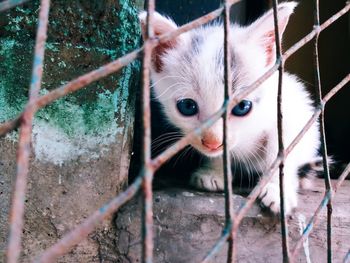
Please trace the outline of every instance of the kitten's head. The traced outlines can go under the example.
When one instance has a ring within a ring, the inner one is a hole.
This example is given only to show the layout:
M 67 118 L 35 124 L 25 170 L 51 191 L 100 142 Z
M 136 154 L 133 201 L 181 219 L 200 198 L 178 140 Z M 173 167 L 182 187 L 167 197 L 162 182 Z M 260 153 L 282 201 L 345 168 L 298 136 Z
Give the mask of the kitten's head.
M 219 23 L 205 26 L 180 35 L 174 39 L 158 45 L 153 51 L 151 73 L 155 97 L 162 104 L 164 112 L 169 121 L 182 130 L 185 135 L 194 129 L 220 109 L 224 100 L 224 76 L 223 26 Z M 248 27 L 231 26 L 231 48 L 232 94 L 238 94 L 253 82 L 275 63 L 275 38 L 273 12 L 271 10 Z M 275 112 L 275 106 L 271 105 L 270 97 L 272 92 L 268 92 L 262 87 L 249 95 L 231 110 L 231 114 L 228 122 L 229 126 L 228 145 L 233 152 L 238 152 L 248 151 L 257 144 L 257 140 L 263 140 L 263 131 L 269 127 L 276 116 L 271 117 L 271 111 Z M 219 119 L 215 124 L 191 141 L 191 145 L 206 156 L 217 156 L 222 154 L 223 134 L 223 120 Z M 171 20 L 155 12 L 153 19 L 154 32 L 156 36 L 175 30 L 178 26 Z M 282 34 L 297 3 L 289 2 L 278 5 L 279 17 L 278 31 Z M 143 32 L 145 32 L 146 22 L 146 13 L 144 12 L 139 15 Z

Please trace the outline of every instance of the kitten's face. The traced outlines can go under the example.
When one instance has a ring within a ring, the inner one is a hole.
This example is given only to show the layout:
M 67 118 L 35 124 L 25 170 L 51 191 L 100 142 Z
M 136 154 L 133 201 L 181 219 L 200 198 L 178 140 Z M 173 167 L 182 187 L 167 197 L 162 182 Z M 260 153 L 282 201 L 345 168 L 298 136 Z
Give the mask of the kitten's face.
M 213 26 L 190 32 L 182 37 L 180 47 L 170 50 L 163 57 L 163 63 L 161 72 L 154 71 L 152 75 L 155 98 L 161 102 L 165 114 L 170 122 L 182 130 L 185 135 L 194 129 L 220 109 L 224 101 L 223 52 L 222 41 L 212 41 L 224 38 L 221 26 Z M 228 120 L 229 128 L 228 145 L 233 151 L 238 143 L 244 144 L 245 138 L 254 137 L 257 129 L 253 127 L 259 107 L 260 93 L 254 93 L 249 96 L 233 110 Z M 206 156 L 216 156 L 222 154 L 223 132 L 223 122 L 221 118 L 214 125 L 192 140 L 191 145 Z M 244 60 L 239 53 L 234 50 L 232 57 L 233 82 L 232 87 L 234 92 L 238 93 L 243 88 L 250 84 L 250 80 L 255 79 L 249 69 L 249 65 L 245 65 Z
M 164 112 L 170 122 L 182 130 L 185 135 L 192 131 L 222 107 L 224 100 L 224 89 L 223 28 L 219 25 L 212 25 L 188 32 L 167 43 L 165 48 L 161 46 L 155 49 L 153 56 L 152 78 L 155 97 L 162 104 Z M 274 62 L 274 47 L 269 44 L 274 44 L 273 29 L 272 14 L 267 14 L 248 28 L 241 28 L 237 26 L 232 26 L 231 43 L 232 94 L 236 95 L 262 75 Z M 270 93 L 264 88 L 260 88 L 248 96 L 230 111 L 230 116 L 228 120 L 228 143 L 230 150 L 237 153 L 250 151 L 263 137 L 265 127 L 270 121 Z M 190 143 L 197 150 L 207 156 L 213 157 L 222 154 L 223 148 L 223 122 L 221 118 L 211 127 L 192 139 Z M 175 29 L 176 25 L 171 21 L 155 13 L 155 33 L 160 34 Z M 280 27 L 282 33 L 294 6 L 288 7 L 279 5 L 280 11 L 287 9 L 285 22 Z

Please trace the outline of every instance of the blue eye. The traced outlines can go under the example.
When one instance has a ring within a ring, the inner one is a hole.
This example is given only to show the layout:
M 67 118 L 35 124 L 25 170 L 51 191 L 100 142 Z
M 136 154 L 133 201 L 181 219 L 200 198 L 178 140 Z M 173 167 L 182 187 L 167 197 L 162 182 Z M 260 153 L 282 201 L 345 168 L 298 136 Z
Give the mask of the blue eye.
M 193 100 L 188 98 L 186 99 L 182 99 L 178 101 L 177 102 L 177 108 L 182 115 L 187 116 L 192 116 L 197 114 L 198 112 L 198 106 L 196 102 Z
M 243 100 L 233 108 L 231 112 L 233 115 L 241 117 L 242 116 L 244 116 L 249 113 L 252 107 L 252 102 L 247 100 Z

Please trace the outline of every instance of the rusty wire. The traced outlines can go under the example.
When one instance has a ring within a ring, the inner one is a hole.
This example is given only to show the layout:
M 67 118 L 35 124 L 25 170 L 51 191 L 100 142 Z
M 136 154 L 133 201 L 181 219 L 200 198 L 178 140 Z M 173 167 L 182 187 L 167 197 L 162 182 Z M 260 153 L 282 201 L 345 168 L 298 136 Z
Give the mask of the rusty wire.
M 284 62 L 282 54 L 280 35 L 278 23 L 278 0 L 273 0 L 273 9 L 275 37 L 276 57 L 276 61 L 280 61 L 280 64 L 278 68 L 278 82 L 277 105 L 277 121 L 278 143 L 278 156 L 283 156 L 284 151 L 283 130 L 283 123 L 282 100 L 282 90 L 284 67 Z M 280 200 L 280 216 L 281 226 L 282 242 L 282 246 L 283 262 L 289 262 L 288 227 L 286 220 L 285 212 L 284 187 L 284 160 L 282 159 L 279 166 L 279 178 Z
M 282 55 L 280 49 L 279 37 L 276 37 L 276 64 L 238 96 L 234 97 L 229 96 L 228 89 L 229 77 L 225 78 L 225 102 L 221 109 L 191 133 L 184 137 L 176 144 L 153 159 L 150 158 L 149 116 L 150 112 L 149 105 L 149 73 L 150 55 L 152 48 L 181 34 L 210 21 L 224 14 L 225 40 L 225 45 L 228 46 L 229 24 L 228 11 L 230 6 L 241 0 L 226 0 L 224 6 L 173 31 L 152 39 L 152 31 L 148 28 L 151 38 L 146 41 L 143 47 L 80 77 L 59 88 L 54 90 L 43 96 L 38 97 L 38 91 L 40 87 L 40 81 L 31 87 L 30 99 L 23 113 L 15 119 L 0 125 L 0 137 L 21 125 L 21 135 L 25 127 L 29 128 L 29 135 L 20 136 L 20 144 L 30 139 L 32 119 L 35 112 L 53 101 L 85 86 L 120 69 L 134 60 L 143 52 L 144 57 L 143 70 L 143 84 L 144 129 L 145 133 L 144 148 L 144 164 L 137 179 L 123 192 L 93 214 L 42 254 L 35 262 L 51 262 L 67 252 L 93 231 L 102 220 L 117 211 L 119 207 L 135 196 L 142 185 L 145 194 L 143 248 L 143 262 L 152 262 L 153 251 L 152 224 L 152 184 L 153 173 L 167 160 L 187 145 L 191 137 L 214 124 L 219 118 L 227 116 L 227 109 L 231 108 L 278 70 L 282 72 L 284 63 L 290 56 L 307 43 L 315 38 L 315 52 L 317 52 L 317 43 L 320 32 L 330 25 L 340 17 L 350 10 L 350 2 L 346 3 L 345 7 L 338 12 L 320 26 L 318 16 L 318 1 L 315 0 L 315 27 L 310 33 L 295 44 Z M 229 210 L 230 205 L 227 197 L 233 194 L 227 185 L 226 196 L 227 223 L 220 238 L 203 262 L 208 262 L 223 246 L 226 242 L 234 239 L 241 221 L 256 199 L 261 190 L 267 183 L 277 169 L 283 167 L 284 160 L 320 115 L 323 122 L 324 105 L 343 87 L 350 81 L 350 73 L 334 87 L 323 99 L 319 91 L 319 104 L 310 120 L 286 149 L 280 144 L 280 153 L 273 164 L 265 171 L 266 175 L 248 197 L 246 202 L 240 207 L 235 217 L 233 211 Z M 325 177 L 326 193 L 319 207 L 309 222 L 292 253 L 293 259 L 297 255 L 298 247 L 310 233 L 322 208 L 329 204 L 332 197 L 343 182 L 350 169 L 350 163 L 341 175 L 333 191 L 329 179 Z M 33 76 L 37 68 L 42 68 L 43 53 L 47 27 L 47 19 L 42 13 L 48 10 L 49 1 L 42 0 L 36 45 L 41 47 L 42 55 L 38 60 L 34 59 Z M 25 194 L 25 183 L 27 174 L 29 146 L 23 150 L 19 150 L 19 155 L 25 153 L 23 170 L 18 161 L 18 171 L 24 171 L 24 180 L 20 179 L 22 174 L 18 172 L 17 181 L 21 182 L 21 191 L 14 190 L 14 195 Z M 8 255 L 8 262 L 17 262 L 20 246 L 15 246 L 14 255 L 9 244 Z M 9 8 L 26 1 L 6 1 L 0 4 L 0 12 Z M 316 88 L 320 89 L 319 78 L 318 57 L 315 53 Z M 285 261 L 289 261 L 289 253 L 287 244 L 283 237 L 282 245 Z M 235 256 L 234 243 L 232 242 L 229 249 L 228 262 L 233 261 Z M 230 179 L 230 173 L 227 168 L 230 160 L 224 160 L 226 185 Z M 278 11 L 274 2 L 275 35 L 279 36 L 277 27 Z M 326 155 L 325 141 L 322 139 L 325 171 L 328 169 Z M 229 70 L 229 56 L 225 52 L 225 75 Z M 149 19 L 151 19 L 155 1 L 149 1 Z M 328 212 L 328 218 L 327 236 L 331 236 L 330 227 L 331 212 Z M 328 261 L 331 255 L 331 243 L 329 237 L 328 246 Z M 12 209 L 17 210 L 22 204 L 13 202 Z M 283 208 L 283 182 L 281 188 L 281 211 Z M 20 234 L 17 238 L 15 243 L 20 244 Z M 324 139 L 324 128 L 321 127 L 321 133 Z M 346 262 L 349 256 L 349 252 L 343 261 Z M 279 116 L 279 126 L 283 122 Z M 279 177 L 283 179 L 283 172 Z M 23 225 L 23 218 L 19 220 Z M 40 55 L 40 50 L 35 52 Z M 151 22 L 147 24 L 151 28 Z M 281 86 L 281 78 L 278 85 Z M 282 226 L 284 220 L 282 215 Z M 45 35 L 40 34 L 45 31 Z
M 223 232 L 221 236 L 214 246 L 209 252 L 206 256 L 202 261 L 201 263 L 207 263 L 211 262 L 212 258 L 220 251 L 232 234 L 232 225 L 228 226 L 226 226 L 223 230 Z
M 21 240 L 24 216 L 24 207 L 27 184 L 30 151 L 31 147 L 30 146 L 32 130 L 32 125 L 35 109 L 31 106 L 33 102 L 37 100 L 41 86 L 46 39 L 47 37 L 47 30 L 50 0 L 42 0 L 40 6 L 39 21 L 37 31 L 32 74 L 31 83 L 29 91 L 29 102 L 26 107 L 21 119 L 21 125 L 19 137 L 17 160 L 17 167 L 15 187 L 13 191 L 12 204 L 10 212 L 10 227 L 9 240 L 7 250 L 7 263 L 17 263 L 21 249 Z
M 8 1 L 4 1 L 0 3 L 0 12 L 5 11 L 11 8 L 19 5 L 24 3 L 28 1 L 29 0 L 6 0 Z
M 151 98 L 150 85 L 150 72 L 151 58 L 153 46 L 148 43 L 146 43 L 143 54 L 142 73 L 142 100 L 141 111 L 143 130 L 142 165 L 145 172 L 142 185 L 143 191 L 142 230 L 142 263 L 153 263 L 153 246 L 154 248 L 153 239 L 153 195 L 152 184 L 154 171 L 150 168 L 151 156 L 151 112 L 150 102 Z M 155 0 L 148 0 L 147 3 L 146 35 L 146 40 L 154 38 L 153 22 L 153 15 L 155 7 Z
M 317 98 L 317 102 L 321 110 L 321 113 L 319 119 L 321 139 L 321 151 L 323 159 L 323 166 L 325 182 L 326 192 L 328 197 L 327 208 L 327 256 L 328 262 L 332 262 L 332 245 L 331 236 L 332 226 L 331 221 L 332 217 L 332 189 L 329 168 L 327 154 L 327 150 L 325 133 L 324 112 L 324 108 L 322 104 L 322 96 L 321 85 L 319 64 L 318 47 L 318 42 L 320 31 L 316 30 L 316 35 L 314 41 L 314 65 L 315 85 L 315 89 Z M 314 26 L 315 30 L 320 27 L 319 9 L 319 0 L 314 0 Z
M 350 261 L 350 248 L 349 250 L 345 256 L 343 262 L 344 263 L 349 263 Z
M 224 182 L 225 206 L 225 226 L 224 231 L 229 230 L 230 234 L 228 240 L 228 248 L 227 263 L 233 262 L 235 258 L 236 252 L 236 243 L 235 241 L 236 233 L 232 232 L 232 226 L 234 218 L 233 203 L 232 176 L 230 151 L 227 140 L 227 134 L 229 134 L 229 127 L 228 122 L 230 111 L 225 111 L 222 116 L 223 118 L 223 160 Z M 231 89 L 232 78 L 231 75 L 231 65 L 232 59 L 231 55 L 230 40 L 231 35 L 230 32 L 230 9 L 232 4 L 225 0 L 224 3 L 223 17 L 224 25 L 224 105 L 228 102 L 232 92 Z

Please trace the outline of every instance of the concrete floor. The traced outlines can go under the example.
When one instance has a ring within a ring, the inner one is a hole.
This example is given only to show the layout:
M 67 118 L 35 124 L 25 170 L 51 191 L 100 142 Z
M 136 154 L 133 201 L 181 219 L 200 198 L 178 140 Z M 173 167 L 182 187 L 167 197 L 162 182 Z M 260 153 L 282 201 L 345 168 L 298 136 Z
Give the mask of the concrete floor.
M 220 236 L 224 223 L 224 201 L 223 194 L 203 193 L 190 190 L 175 189 L 154 192 L 155 262 L 200 262 Z M 282 262 L 281 233 L 279 220 L 263 213 L 256 204 L 243 220 L 239 229 L 237 243 L 237 262 Z M 139 262 L 141 253 L 141 240 L 140 236 L 141 216 L 140 197 L 127 204 L 117 216 L 116 220 L 118 256 L 119 262 Z M 333 262 L 342 262 L 350 246 L 350 209 L 348 209 L 350 201 L 350 181 L 345 181 L 343 185 L 338 191 L 333 201 L 332 235 L 333 239 Z M 302 190 L 299 196 L 299 206 L 293 215 L 288 218 L 290 247 L 293 248 L 296 240 L 321 201 L 324 190 L 324 180 L 317 179 L 311 190 Z M 326 208 L 321 213 L 314 229 L 308 239 L 301 248 L 296 262 L 327 262 L 326 245 Z M 212 262 L 226 262 L 226 245 L 223 250 L 218 253 Z M 234 205 L 236 210 L 246 199 L 240 196 L 234 196 Z

